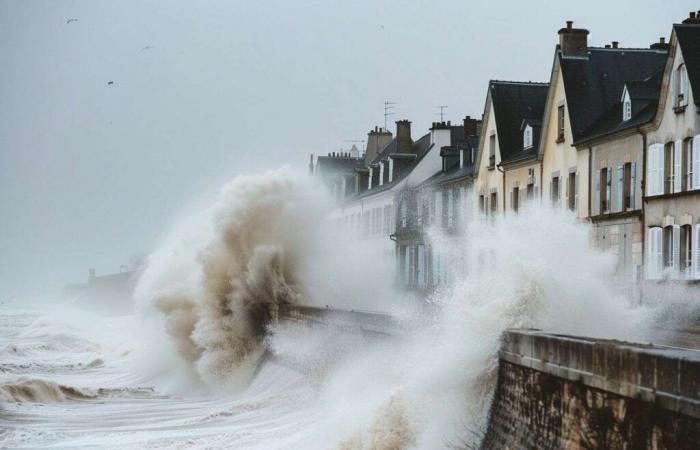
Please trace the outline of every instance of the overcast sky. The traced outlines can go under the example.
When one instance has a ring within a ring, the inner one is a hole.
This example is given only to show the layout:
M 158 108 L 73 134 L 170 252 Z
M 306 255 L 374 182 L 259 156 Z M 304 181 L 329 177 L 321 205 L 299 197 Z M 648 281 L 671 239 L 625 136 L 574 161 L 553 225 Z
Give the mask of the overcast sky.
M 309 152 L 324 154 L 352 144 L 345 140 L 365 139 L 367 130 L 383 123 L 383 100 L 398 102 L 392 121 L 403 117 L 412 121 L 414 137 L 422 135 L 437 117 L 437 105 L 448 105 L 445 118 L 457 121 L 467 114 L 477 116 L 482 113 L 488 79 L 548 81 L 558 30 L 567 19 L 591 30 L 590 43 L 598 46 L 617 39 L 624 46 L 647 47 L 698 6 L 696 1 L 455 1 L 352 1 L 348 2 L 296 1 L 57 1 L 0 0 L 0 293 L 0 299 L 84 280 L 89 266 L 101 273 L 115 272 L 133 256 L 148 252 L 178 216 L 236 174 L 288 165 L 306 167 Z

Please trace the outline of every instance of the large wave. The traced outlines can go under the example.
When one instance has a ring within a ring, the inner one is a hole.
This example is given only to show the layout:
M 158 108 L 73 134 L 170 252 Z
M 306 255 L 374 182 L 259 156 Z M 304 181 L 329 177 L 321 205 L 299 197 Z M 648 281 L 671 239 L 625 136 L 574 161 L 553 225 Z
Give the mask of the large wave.
M 590 248 L 588 227 L 567 212 L 541 208 L 525 208 L 516 216 L 491 221 L 471 220 L 463 237 L 444 236 L 437 230 L 425 238 L 443 256 L 450 281 L 431 296 L 427 306 L 402 310 L 406 333 L 383 342 L 370 344 L 313 328 L 302 330 L 277 326 L 265 341 L 272 308 L 287 303 L 304 303 L 353 309 L 367 307 L 394 312 L 397 301 L 409 304 L 409 295 L 394 289 L 390 259 L 375 244 L 353 240 L 338 229 L 323 226 L 330 202 L 313 181 L 284 169 L 257 176 L 239 177 L 225 187 L 215 205 L 186 228 L 178 228 L 158 252 L 153 253 L 135 294 L 145 311 L 157 315 L 184 367 L 208 385 L 248 383 L 265 348 L 308 371 L 319 388 L 318 398 L 307 414 L 318 418 L 318 428 L 304 430 L 295 445 L 302 448 L 395 449 L 477 445 L 494 387 L 498 345 L 502 332 L 509 327 L 535 327 L 560 332 L 626 338 L 643 337 L 645 311 L 631 308 L 630 301 L 614 283 L 614 257 Z
M 201 380 L 213 383 L 240 377 L 244 379 L 251 373 L 263 351 L 262 342 L 272 306 L 298 303 L 302 295 L 298 280 L 298 261 L 310 243 L 319 224 L 326 199 L 305 177 L 300 177 L 285 168 L 257 176 L 240 176 L 224 187 L 216 204 L 206 214 L 206 222 L 193 226 L 189 232 L 176 234 L 162 249 L 151 257 L 147 268 L 136 289 L 136 298 L 163 317 L 168 334 L 175 341 L 179 356 L 191 366 Z

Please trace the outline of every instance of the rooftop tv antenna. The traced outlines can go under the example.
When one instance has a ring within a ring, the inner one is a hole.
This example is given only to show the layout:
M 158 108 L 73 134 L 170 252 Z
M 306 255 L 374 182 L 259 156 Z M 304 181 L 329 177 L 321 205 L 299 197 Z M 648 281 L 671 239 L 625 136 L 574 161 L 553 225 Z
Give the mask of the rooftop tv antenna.
M 448 105 L 439 105 L 438 107 L 440 110 L 440 112 L 435 114 L 441 115 L 440 116 L 440 122 L 444 122 L 444 110 L 448 108 Z
M 393 115 L 396 114 L 389 111 L 394 108 L 394 105 L 398 104 L 395 102 L 385 101 L 384 104 L 384 129 L 386 130 L 388 129 L 388 125 L 387 120 L 389 115 Z

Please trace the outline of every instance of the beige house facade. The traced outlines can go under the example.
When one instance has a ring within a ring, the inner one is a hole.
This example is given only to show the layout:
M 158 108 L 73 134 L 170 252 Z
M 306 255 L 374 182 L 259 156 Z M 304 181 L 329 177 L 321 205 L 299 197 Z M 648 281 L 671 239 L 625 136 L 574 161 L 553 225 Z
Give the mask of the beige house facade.
M 644 216 L 646 278 L 650 280 L 700 280 L 700 94 L 700 20 L 693 15 L 680 24 L 674 25 L 671 36 L 668 57 L 664 72 L 658 108 L 654 122 L 642 130 L 646 133 Z

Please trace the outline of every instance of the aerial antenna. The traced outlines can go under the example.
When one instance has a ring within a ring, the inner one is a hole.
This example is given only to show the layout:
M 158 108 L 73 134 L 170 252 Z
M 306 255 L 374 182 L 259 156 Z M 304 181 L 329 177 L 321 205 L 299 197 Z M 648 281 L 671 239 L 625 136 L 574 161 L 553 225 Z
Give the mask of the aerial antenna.
M 448 108 L 448 106 L 446 105 L 439 105 L 438 107 L 440 110 L 440 112 L 435 114 L 440 115 L 440 122 L 444 122 L 444 110 Z
M 388 128 L 388 124 L 387 120 L 389 115 L 393 115 L 396 114 L 389 111 L 394 108 L 394 105 L 398 104 L 395 102 L 385 101 L 384 104 L 384 129 L 387 130 Z

